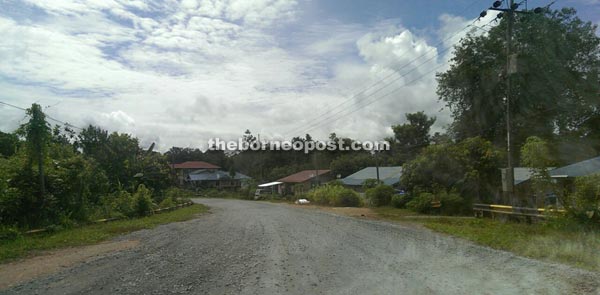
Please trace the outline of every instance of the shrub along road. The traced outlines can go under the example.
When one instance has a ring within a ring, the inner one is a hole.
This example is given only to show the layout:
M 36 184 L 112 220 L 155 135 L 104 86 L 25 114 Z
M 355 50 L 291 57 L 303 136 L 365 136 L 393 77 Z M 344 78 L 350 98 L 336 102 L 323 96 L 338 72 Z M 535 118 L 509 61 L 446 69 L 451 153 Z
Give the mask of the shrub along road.
M 596 274 L 564 266 L 536 261 L 475 245 L 469 242 L 413 227 L 341 216 L 316 210 L 304 210 L 283 204 L 221 199 L 198 199 L 194 201 L 210 206 L 212 212 L 190 221 L 170 224 L 121 236 L 120 240 L 141 240 L 138 247 L 104 256 L 53 275 L 3 291 L 7 293 L 82 294 L 176 294 L 180 293 L 203 294 L 471 294 L 551 294 L 598 293 L 600 277 Z

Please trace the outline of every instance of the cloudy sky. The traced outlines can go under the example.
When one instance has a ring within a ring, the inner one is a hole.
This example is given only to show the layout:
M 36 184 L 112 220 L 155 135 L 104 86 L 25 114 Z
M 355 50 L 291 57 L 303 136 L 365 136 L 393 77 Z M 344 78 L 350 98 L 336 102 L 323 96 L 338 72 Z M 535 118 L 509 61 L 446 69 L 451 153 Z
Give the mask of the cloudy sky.
M 445 69 L 452 45 L 468 32 L 480 33 L 494 25 L 491 14 L 477 22 L 473 22 L 481 10 L 491 4 L 491 0 L 416 1 L 382 0 L 181 0 L 152 1 L 132 0 L 0 0 L 0 101 L 27 108 L 34 102 L 41 104 L 50 116 L 77 126 L 98 125 L 110 131 L 127 132 L 139 137 L 145 146 L 154 141 L 163 152 L 171 146 L 200 147 L 210 138 L 235 139 L 248 129 L 264 138 L 289 138 L 307 133 L 324 140 L 329 132 L 362 140 L 379 139 L 391 132 L 390 125 L 404 122 L 404 113 L 423 110 L 438 118 L 435 128 L 441 131 L 450 121 L 449 113 L 436 99 L 434 73 Z M 562 0 L 552 7 L 575 6 L 584 20 L 600 23 L 600 0 Z M 0 131 L 9 132 L 25 121 L 24 111 L 0 104 Z M 546 5 L 548 1 L 530 0 L 529 7 Z

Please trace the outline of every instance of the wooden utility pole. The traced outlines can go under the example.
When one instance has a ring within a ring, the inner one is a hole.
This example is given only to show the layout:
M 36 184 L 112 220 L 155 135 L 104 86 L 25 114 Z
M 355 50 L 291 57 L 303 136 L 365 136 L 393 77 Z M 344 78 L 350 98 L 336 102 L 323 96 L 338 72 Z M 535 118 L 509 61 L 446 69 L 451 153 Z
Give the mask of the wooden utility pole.
M 527 1 L 516 3 L 512 0 L 508 0 L 508 8 L 501 8 L 503 1 L 495 1 L 489 9 L 499 11 L 497 18 L 506 17 L 506 63 L 505 67 L 506 91 L 506 122 L 507 144 L 507 167 L 503 172 L 503 189 L 508 203 L 516 206 L 514 196 L 514 167 L 512 145 L 511 107 L 511 75 L 517 72 L 517 60 L 516 55 L 512 53 L 512 47 L 513 27 L 516 13 L 527 14 L 532 13 L 526 9 L 523 11 L 518 10 L 519 6 L 524 3 L 527 7 Z M 539 7 L 533 10 L 533 13 L 540 13 L 544 10 Z M 479 15 L 483 18 L 486 14 L 486 10 Z
M 319 174 L 317 158 L 317 151 L 314 151 L 314 159 L 315 177 L 315 186 L 319 186 Z
M 506 181 L 508 182 L 507 189 L 507 193 L 510 205 L 514 205 L 513 187 L 514 183 L 514 173 L 512 155 L 511 126 L 511 76 L 512 72 L 511 61 L 512 32 L 514 20 L 514 0 L 509 0 L 509 9 L 507 12 L 507 18 L 506 51 L 506 117 L 507 139 L 507 162 Z
M 379 186 L 380 181 L 379 164 L 378 151 L 376 148 L 375 152 L 376 166 L 376 175 L 377 183 Z

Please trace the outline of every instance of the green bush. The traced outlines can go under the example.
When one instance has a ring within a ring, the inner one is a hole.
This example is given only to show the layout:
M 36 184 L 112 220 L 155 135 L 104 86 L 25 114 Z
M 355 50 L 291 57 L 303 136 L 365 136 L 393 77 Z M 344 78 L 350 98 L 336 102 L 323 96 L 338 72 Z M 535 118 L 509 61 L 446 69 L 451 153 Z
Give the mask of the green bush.
M 445 191 L 441 191 L 435 194 L 424 192 L 420 194 L 406 204 L 406 207 L 411 210 L 420 213 L 432 213 L 434 208 L 432 208 L 432 201 L 440 201 L 440 213 L 446 215 L 459 215 L 469 213 L 472 205 L 459 195 L 453 192 L 449 193 Z
M 172 187 L 164 191 L 164 199 L 170 199 L 177 204 L 183 203 L 190 202 L 190 199 L 195 197 L 195 195 L 193 191 L 178 188 L 176 187 Z
M 344 184 L 341 180 L 337 179 L 333 180 L 327 183 L 328 185 L 343 186 Z
M 147 189 L 144 184 L 140 184 L 137 190 L 134 195 L 135 203 L 135 215 L 140 216 L 148 216 L 153 214 L 153 209 L 154 205 L 152 201 L 152 194 L 149 189 Z
M 420 194 L 407 203 L 406 206 L 409 210 L 420 213 L 430 213 L 432 209 L 431 203 L 435 198 L 433 194 L 429 193 L 420 193 Z
M 410 195 L 407 194 L 403 195 L 395 194 L 394 196 L 393 194 L 391 201 L 391 205 L 396 208 L 405 208 L 407 203 L 411 200 Z
M 459 195 L 455 193 L 450 193 L 442 192 L 438 194 L 441 205 L 441 213 L 445 215 L 459 215 L 468 213 L 471 209 L 471 204 L 467 202 Z
M 209 198 L 226 198 L 227 196 L 226 192 L 224 191 L 220 191 L 216 189 L 207 189 L 208 190 L 204 190 L 202 193 L 203 196 Z
M 0 242 L 5 241 L 10 241 L 15 240 L 20 237 L 21 237 L 21 234 L 17 228 L 15 227 L 6 226 L 0 225 Z
M 369 201 L 370 205 L 375 206 L 385 206 L 389 205 L 393 196 L 395 192 L 391 186 L 381 184 L 373 188 L 367 189 L 366 193 L 366 197 Z
M 600 174 L 597 174 L 589 176 L 575 178 L 575 189 L 573 193 L 567 195 L 563 200 L 563 204 L 567 212 L 569 217 L 584 225 L 600 226 Z
M 355 191 L 336 185 L 326 185 L 315 188 L 308 192 L 307 197 L 308 199 L 317 204 L 327 205 L 332 206 L 355 207 L 361 206 L 361 199 Z
M 133 196 L 129 192 L 125 191 L 120 191 L 110 197 L 108 201 L 111 202 L 110 207 L 121 215 L 128 217 L 133 217 L 135 214 L 135 200 Z
M 363 183 L 362 187 L 365 191 L 366 190 L 377 187 L 377 186 L 382 184 L 382 182 L 377 180 L 378 179 L 366 179 Z
M 160 208 L 168 208 L 173 207 L 177 205 L 175 201 L 174 201 L 172 197 L 168 197 L 161 201 L 161 203 L 159 205 Z

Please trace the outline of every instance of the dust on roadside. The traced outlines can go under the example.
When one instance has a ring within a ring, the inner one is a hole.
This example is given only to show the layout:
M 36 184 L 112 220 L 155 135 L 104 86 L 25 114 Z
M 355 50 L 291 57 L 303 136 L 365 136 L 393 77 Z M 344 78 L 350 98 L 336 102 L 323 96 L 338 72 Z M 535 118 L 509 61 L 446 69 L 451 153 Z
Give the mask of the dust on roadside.
M 139 244 L 139 240 L 126 240 L 124 241 L 113 241 L 92 245 L 66 248 L 57 250 L 45 251 L 40 255 L 21 259 L 0 265 L 0 290 L 5 289 L 23 282 L 30 281 L 36 278 L 52 274 L 81 262 L 94 260 L 99 258 L 106 254 L 129 249 L 135 247 Z

